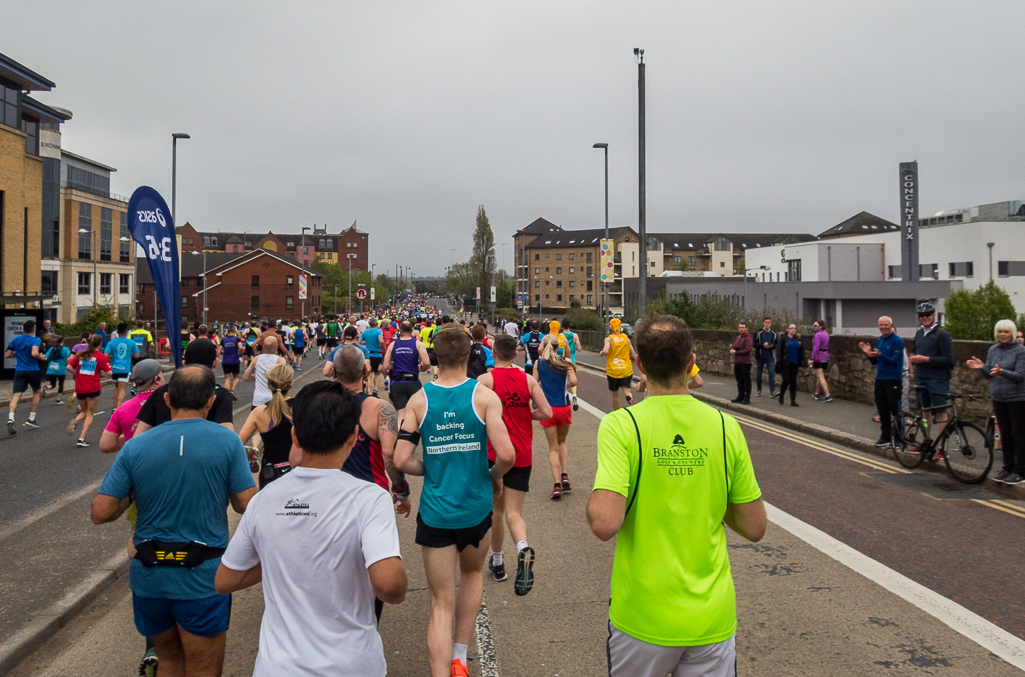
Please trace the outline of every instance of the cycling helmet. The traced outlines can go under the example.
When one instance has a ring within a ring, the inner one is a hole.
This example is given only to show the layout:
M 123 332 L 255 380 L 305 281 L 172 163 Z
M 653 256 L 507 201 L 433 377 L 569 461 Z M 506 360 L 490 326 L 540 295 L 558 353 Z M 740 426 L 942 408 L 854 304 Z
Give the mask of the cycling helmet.
M 917 313 L 921 315 L 928 314 L 934 314 L 936 310 L 935 306 L 929 302 L 923 302 L 917 306 Z

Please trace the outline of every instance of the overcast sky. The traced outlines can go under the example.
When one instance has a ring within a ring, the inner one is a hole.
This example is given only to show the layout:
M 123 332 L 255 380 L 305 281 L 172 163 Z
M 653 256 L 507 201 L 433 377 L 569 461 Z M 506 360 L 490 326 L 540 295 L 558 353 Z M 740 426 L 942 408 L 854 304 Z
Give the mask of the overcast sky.
M 188 132 L 178 152 L 178 220 L 207 231 L 292 232 L 316 223 L 336 232 L 354 222 L 370 235 L 370 259 L 380 271 L 408 264 L 418 274 L 440 274 L 451 261 L 468 259 L 477 205 L 484 204 L 499 244 L 540 215 L 568 229 L 603 226 L 603 163 L 595 142 L 610 143 L 610 225 L 638 225 L 637 70 L 632 48 L 643 47 L 647 66 L 647 226 L 649 231 L 820 232 L 863 209 L 896 222 L 898 162 L 919 160 L 922 213 L 1025 197 L 1021 26 L 1025 24 L 1025 3 L 1020 0 L 651 1 L 379 2 L 272 0 L 227 1 L 41 0 L 9 4 L 0 23 L 0 51 L 57 83 L 38 99 L 73 111 L 75 117 L 63 127 L 63 148 L 118 168 L 111 190 L 127 196 L 139 185 L 151 185 L 171 200 L 171 132 Z

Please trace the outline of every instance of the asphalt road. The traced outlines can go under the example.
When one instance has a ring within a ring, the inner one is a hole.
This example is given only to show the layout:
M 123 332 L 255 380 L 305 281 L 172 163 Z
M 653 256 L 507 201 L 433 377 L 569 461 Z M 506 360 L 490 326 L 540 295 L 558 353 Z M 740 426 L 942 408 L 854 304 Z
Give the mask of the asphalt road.
M 1021 672 L 979 642 L 1000 641 L 1025 664 L 1019 546 L 1025 531 L 1025 505 L 979 489 L 967 488 L 935 474 L 911 473 L 878 458 L 742 419 L 764 498 L 775 507 L 769 531 L 761 544 L 749 544 L 731 534 L 730 553 L 738 594 L 738 661 L 741 674 L 772 675 L 1013 675 Z M 514 597 L 510 580 L 500 583 L 485 579 L 486 605 L 471 652 L 473 675 L 605 675 L 605 625 L 613 544 L 600 542 L 589 533 L 583 511 L 595 468 L 594 443 L 599 414 L 611 404 L 603 377 L 582 371 L 579 393 L 586 405 L 576 414 L 569 440 L 573 491 L 558 503 L 548 498 L 547 450 L 541 430 L 535 429 L 533 487 L 525 506 L 529 540 L 538 553 L 536 589 L 525 598 Z M 143 645 L 132 624 L 130 595 L 122 579 L 11 674 L 18 675 L 133 675 Z M 406 603 L 386 608 L 381 625 L 390 675 L 426 675 L 425 638 L 429 604 L 418 548 L 413 545 L 413 519 L 398 520 L 410 587 Z M 263 601 L 258 587 L 235 595 L 225 675 L 251 674 Z M 902 594 L 916 583 L 925 587 L 914 595 Z M 109 528 L 88 526 L 92 537 Z M 48 520 L 40 528 L 58 529 Z

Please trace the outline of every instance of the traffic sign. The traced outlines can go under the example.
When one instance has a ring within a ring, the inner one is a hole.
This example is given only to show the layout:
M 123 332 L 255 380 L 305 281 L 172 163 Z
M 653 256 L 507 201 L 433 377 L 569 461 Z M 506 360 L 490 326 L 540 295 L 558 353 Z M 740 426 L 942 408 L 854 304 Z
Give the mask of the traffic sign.
M 496 286 L 492 285 L 490 289 L 490 302 L 492 303 L 496 303 Z
M 370 290 L 370 296 L 371 300 L 375 300 L 376 298 L 376 287 L 371 287 Z
M 366 299 L 368 294 L 366 288 L 359 288 L 356 292 L 356 298 L 362 301 Z

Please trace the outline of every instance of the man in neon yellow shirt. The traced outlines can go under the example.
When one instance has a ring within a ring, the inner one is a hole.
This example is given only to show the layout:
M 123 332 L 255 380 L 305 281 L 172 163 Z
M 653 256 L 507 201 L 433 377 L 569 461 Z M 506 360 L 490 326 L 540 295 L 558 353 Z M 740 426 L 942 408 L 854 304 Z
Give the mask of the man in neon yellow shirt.
M 608 414 L 602 420 L 598 435 L 598 470 L 586 513 L 593 532 L 605 542 L 618 534 L 612 577 L 608 649 L 611 676 L 663 675 L 732 675 L 735 663 L 736 604 L 723 523 L 754 543 L 763 537 L 767 519 L 744 436 L 736 420 L 691 397 L 687 384 L 695 360 L 692 334 L 682 319 L 659 315 L 641 323 L 636 335 L 639 368 L 647 377 L 647 398 L 634 406 Z

